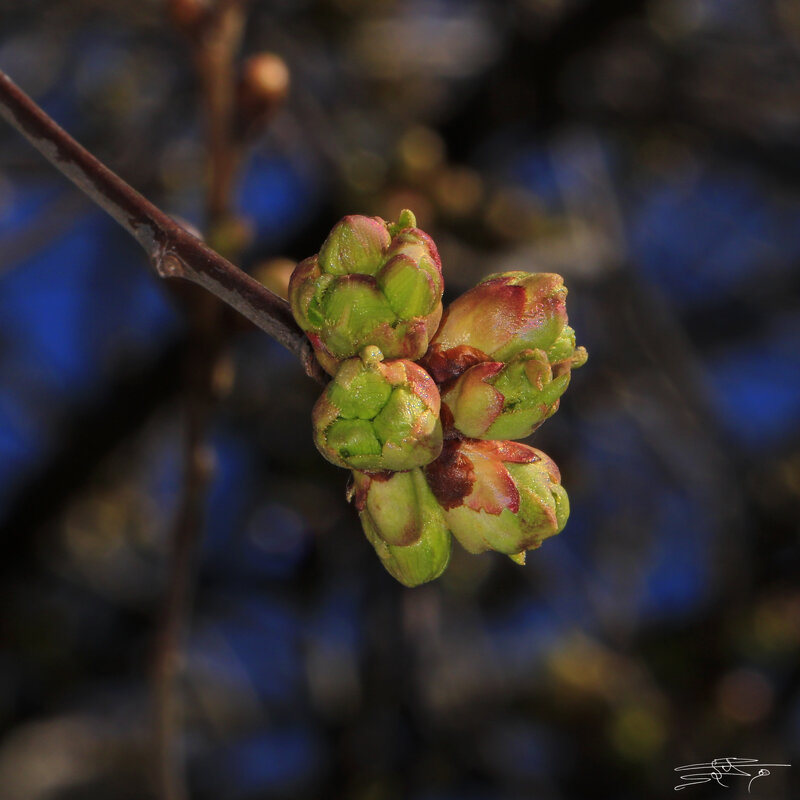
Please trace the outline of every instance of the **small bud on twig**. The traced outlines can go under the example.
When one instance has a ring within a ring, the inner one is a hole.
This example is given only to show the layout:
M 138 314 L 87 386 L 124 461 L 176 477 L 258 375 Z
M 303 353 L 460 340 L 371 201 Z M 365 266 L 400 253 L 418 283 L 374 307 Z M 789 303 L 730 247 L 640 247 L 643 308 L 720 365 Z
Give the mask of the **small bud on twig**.
M 168 0 L 168 12 L 174 26 L 186 34 L 192 34 L 202 25 L 207 22 L 211 14 L 211 8 L 208 0 Z
M 253 277 L 282 299 L 288 299 L 288 291 L 289 281 L 296 266 L 296 261 L 283 257 L 276 257 L 257 263 L 252 270 Z
M 238 130 L 240 138 L 248 138 L 257 135 L 270 120 L 281 106 L 288 93 L 290 82 L 289 68 L 281 57 L 273 53 L 263 52 L 250 57 L 243 63 L 238 88 Z

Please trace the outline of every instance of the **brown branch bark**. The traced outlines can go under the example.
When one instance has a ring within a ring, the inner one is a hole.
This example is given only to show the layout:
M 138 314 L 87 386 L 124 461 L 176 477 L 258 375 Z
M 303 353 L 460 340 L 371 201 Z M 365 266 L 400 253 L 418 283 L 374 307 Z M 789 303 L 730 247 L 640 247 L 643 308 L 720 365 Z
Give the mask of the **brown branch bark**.
M 269 334 L 299 358 L 307 374 L 321 383 L 327 382 L 327 377 L 317 364 L 308 340 L 295 322 L 287 303 L 191 234 L 140 194 L 85 149 L 53 120 L 4 73 L 0 70 L 0 114 L 57 168 L 132 235 L 143 248 L 159 276 L 166 278 L 183 278 L 202 286 Z

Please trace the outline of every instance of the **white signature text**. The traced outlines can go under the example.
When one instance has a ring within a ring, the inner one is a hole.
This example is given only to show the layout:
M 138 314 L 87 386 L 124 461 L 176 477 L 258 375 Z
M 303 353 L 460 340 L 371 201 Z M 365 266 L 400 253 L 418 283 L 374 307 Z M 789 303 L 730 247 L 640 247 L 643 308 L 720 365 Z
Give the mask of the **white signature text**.
M 729 784 L 722 781 L 740 777 L 748 778 L 748 794 L 755 780 L 771 775 L 771 769 L 782 767 L 790 767 L 790 764 L 761 764 L 758 759 L 732 757 L 716 758 L 709 762 L 685 765 L 675 768 L 676 772 L 680 773 L 681 784 L 675 786 L 673 790 L 678 791 L 694 785 L 716 781 L 720 786 L 728 788 Z

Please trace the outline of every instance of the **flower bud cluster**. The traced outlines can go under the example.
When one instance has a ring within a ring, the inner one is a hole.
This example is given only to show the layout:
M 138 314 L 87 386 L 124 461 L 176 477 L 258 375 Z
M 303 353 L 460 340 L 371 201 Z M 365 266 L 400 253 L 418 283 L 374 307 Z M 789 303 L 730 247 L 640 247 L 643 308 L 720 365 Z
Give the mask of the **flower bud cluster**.
M 470 553 L 495 550 L 523 564 L 526 552 L 564 529 L 570 508 L 556 463 L 539 450 L 512 440 L 525 438 L 556 411 L 573 369 L 586 362 L 586 349 L 575 346 L 575 332 L 567 325 L 566 289 L 560 276 L 547 273 L 509 272 L 491 276 L 453 302 L 442 315 L 443 283 L 438 249 L 428 235 L 418 229 L 412 212 L 403 211 L 397 224 L 362 216 L 347 216 L 336 225 L 317 254 L 297 265 L 289 284 L 289 298 L 295 319 L 308 336 L 320 365 L 333 377 L 312 411 L 314 440 L 323 457 L 353 472 L 348 498 L 355 501 L 365 534 L 388 571 L 401 583 L 411 587 L 438 578 L 449 562 L 452 536 Z

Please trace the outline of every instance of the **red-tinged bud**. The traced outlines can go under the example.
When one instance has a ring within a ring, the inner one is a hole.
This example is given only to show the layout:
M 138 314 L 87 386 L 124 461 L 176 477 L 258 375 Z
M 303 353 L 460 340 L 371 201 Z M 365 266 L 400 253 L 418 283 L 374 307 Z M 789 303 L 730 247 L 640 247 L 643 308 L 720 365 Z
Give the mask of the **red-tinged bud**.
M 560 352 L 565 349 L 562 337 L 567 327 L 566 292 L 561 276 L 549 273 L 530 273 L 518 271 L 492 275 L 458 298 L 447 308 L 426 359 L 437 379 L 439 375 L 454 376 L 466 353 L 470 353 L 465 366 L 471 366 L 479 360 L 506 362 L 522 350 L 539 349 L 548 353 L 557 344 Z
M 336 225 L 317 255 L 300 263 L 290 281 L 289 297 L 295 319 L 308 336 L 323 367 L 333 375 L 339 362 L 356 355 L 366 345 L 376 345 L 387 358 L 419 359 L 425 352 L 441 318 L 442 275 L 438 251 L 429 236 L 415 227 L 413 215 L 404 210 L 398 223 L 391 225 L 380 219 L 361 216 L 347 216 Z
M 489 550 L 517 556 L 528 549 L 538 548 L 545 539 L 560 532 L 566 523 L 569 512 L 568 498 L 560 483 L 560 474 L 554 462 L 540 451 L 514 441 L 446 440 L 440 457 L 424 469 L 430 488 L 444 510 L 448 527 L 464 548 L 473 554 Z
M 527 437 L 557 410 L 560 397 L 569 384 L 571 370 L 567 369 L 556 378 L 544 350 L 523 350 L 506 363 L 490 361 L 472 366 L 442 392 L 443 413 L 458 432 L 467 437 L 479 439 L 521 439 Z
M 353 471 L 353 486 L 349 496 L 354 497 L 365 534 L 389 573 L 406 586 L 412 587 L 436 579 L 447 567 L 451 550 L 451 537 L 445 522 L 444 512 L 428 486 L 421 470 L 417 468 L 404 472 L 368 473 Z
M 476 364 L 490 362 L 491 360 L 485 353 L 473 347 L 462 345 L 445 350 L 440 346 L 433 343 L 426 354 L 420 362 L 438 384 L 443 384 L 460 375 Z

